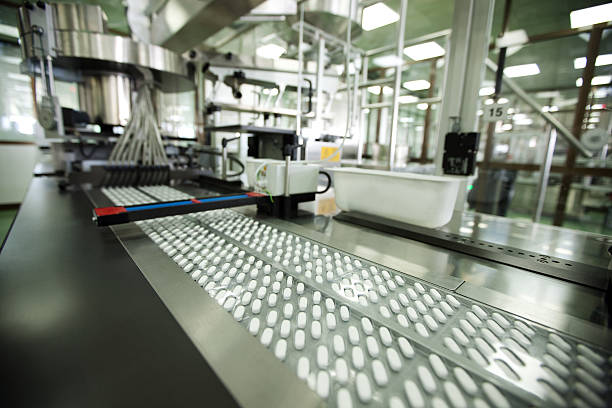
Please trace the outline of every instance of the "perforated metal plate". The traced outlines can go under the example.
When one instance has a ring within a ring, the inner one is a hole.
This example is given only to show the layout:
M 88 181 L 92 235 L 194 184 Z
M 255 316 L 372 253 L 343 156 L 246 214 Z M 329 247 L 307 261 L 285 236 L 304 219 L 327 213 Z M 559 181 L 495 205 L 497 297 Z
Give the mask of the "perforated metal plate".
M 612 401 L 609 389 L 612 361 L 608 352 L 547 328 L 452 293 L 446 290 L 295 234 L 289 233 L 229 210 L 210 212 L 138 222 L 145 233 L 203 288 L 203 294 L 212 296 L 252 335 L 292 369 L 332 406 L 524 406 L 529 404 L 555 406 L 604 406 Z

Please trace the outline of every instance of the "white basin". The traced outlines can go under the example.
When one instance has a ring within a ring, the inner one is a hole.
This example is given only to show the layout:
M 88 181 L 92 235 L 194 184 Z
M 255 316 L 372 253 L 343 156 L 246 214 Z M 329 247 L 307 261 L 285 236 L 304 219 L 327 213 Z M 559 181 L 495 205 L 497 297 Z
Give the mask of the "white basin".
M 460 182 L 464 178 L 451 176 L 438 176 L 343 167 L 326 169 L 334 173 L 334 184 L 336 195 L 336 206 L 345 211 L 356 211 L 406 223 L 431 228 L 437 228 L 449 222 L 452 216 Z

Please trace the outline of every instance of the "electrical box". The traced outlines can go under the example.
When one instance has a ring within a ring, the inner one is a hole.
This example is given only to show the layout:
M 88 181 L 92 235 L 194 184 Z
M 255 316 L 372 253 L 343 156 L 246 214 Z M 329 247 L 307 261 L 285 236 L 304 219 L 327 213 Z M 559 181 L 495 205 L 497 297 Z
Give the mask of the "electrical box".
M 480 133 L 476 132 L 462 133 L 451 132 L 446 135 L 445 139 L 442 166 L 444 174 L 453 175 L 473 175 L 476 164 L 476 159 L 479 143 Z

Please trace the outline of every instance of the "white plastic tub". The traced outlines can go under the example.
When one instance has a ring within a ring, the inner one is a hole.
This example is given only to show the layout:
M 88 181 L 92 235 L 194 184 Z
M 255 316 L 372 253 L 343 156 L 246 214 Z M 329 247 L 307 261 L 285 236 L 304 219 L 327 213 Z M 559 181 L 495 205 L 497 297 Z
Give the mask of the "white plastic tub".
M 347 211 L 356 211 L 398 221 L 430 228 L 436 228 L 446 224 L 451 219 L 457 195 L 461 177 L 437 176 L 363 169 L 359 168 L 330 168 L 334 175 L 334 184 L 336 195 L 336 205 L 341 209 Z

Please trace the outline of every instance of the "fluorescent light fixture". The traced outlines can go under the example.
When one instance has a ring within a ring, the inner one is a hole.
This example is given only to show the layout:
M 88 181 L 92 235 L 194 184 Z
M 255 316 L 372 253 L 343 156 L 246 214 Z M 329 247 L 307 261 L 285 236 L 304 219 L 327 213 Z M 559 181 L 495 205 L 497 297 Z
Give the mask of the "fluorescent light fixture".
M 414 118 L 412 117 L 403 117 L 398 120 L 402 123 L 412 123 L 414 122 Z
M 417 109 L 421 110 L 425 110 L 427 109 L 429 105 L 426 103 L 421 103 L 417 104 Z
M 594 98 L 606 98 L 608 93 L 608 91 L 607 89 L 603 89 L 599 88 L 601 89 L 596 89 L 594 93 Z
M 541 112 L 555 112 L 559 111 L 559 108 L 560 107 L 552 105 L 554 106 L 543 106 L 541 110 L 543 111 Z
M 600 122 L 600 118 L 598 117 L 592 117 L 588 119 L 588 122 L 591 123 L 598 123 Z
M 404 87 L 411 91 L 416 91 L 429 89 L 431 85 L 429 81 L 423 80 L 415 80 L 411 81 L 408 81 L 403 83 Z
M 517 118 L 518 115 L 515 115 L 513 119 L 514 124 L 517 125 L 522 125 L 527 126 L 532 124 L 533 122 L 533 120 L 532 119 L 525 116 L 526 117 L 519 117 Z
M 609 3 L 601 5 L 577 10 L 570 12 L 570 20 L 571 28 L 577 28 L 612 21 L 612 3 Z
M 507 131 L 512 130 L 513 127 L 511 123 L 510 125 L 509 123 L 507 124 L 503 124 L 501 127 L 502 130 Z
M 594 76 L 591 81 L 591 85 L 604 85 L 609 84 L 612 80 L 612 75 L 602 75 L 598 76 Z M 576 81 L 576 87 L 581 87 L 583 83 L 583 79 L 579 77 Z
M 485 105 L 490 105 L 494 104 L 495 101 L 493 99 L 489 98 L 490 99 L 485 100 Z
M 596 127 L 596 125 L 594 124 L 588 124 L 587 127 L 587 129 L 595 129 Z
M 612 63 L 612 54 L 600 54 L 596 59 L 595 66 L 600 66 L 611 65 Z M 580 57 L 574 59 L 574 68 L 577 69 L 581 69 L 586 67 L 586 57 Z
M 383 91 L 383 95 L 392 95 L 393 93 L 393 88 L 392 88 L 388 86 L 384 86 L 382 90 Z
M 528 144 L 530 148 L 532 148 L 536 147 L 537 143 L 537 142 L 536 138 L 532 138 L 530 139 Z
M 403 63 L 403 59 L 395 55 L 384 55 L 386 56 L 382 56 L 374 58 L 372 62 L 376 65 L 384 68 L 393 67 L 400 65 Z
M 367 91 L 373 94 L 378 95 L 379 95 L 381 91 L 381 87 L 377 85 L 375 86 L 369 86 L 367 89 Z
M 499 104 L 505 104 L 509 102 L 510 101 L 506 98 L 502 98 L 504 97 L 500 98 L 497 102 Z
M 507 77 L 512 78 L 530 76 L 539 74 L 540 70 L 537 64 L 533 63 L 525 64 L 507 67 L 504 69 L 504 73 Z
M 418 99 L 418 98 L 412 95 L 403 95 L 398 98 L 398 99 L 400 103 L 404 104 L 413 103 L 419 100 Z
M 0 35 L 1 35 L 14 38 L 18 38 L 19 36 L 18 29 L 14 26 L 12 26 L 4 24 L 0 24 Z
M 416 126 L 415 129 L 417 131 L 423 131 L 424 127 L 420 125 L 418 126 Z
M 256 49 L 256 53 L 259 57 L 271 59 L 277 59 L 286 52 L 285 48 L 281 46 L 276 44 L 271 43 L 267 44 L 261 46 Z
M 413 60 L 418 61 L 422 60 L 436 57 L 441 56 L 445 54 L 445 50 L 439 45 L 435 42 L 432 41 L 404 48 L 404 54 Z
M 587 107 L 587 109 L 594 110 L 598 110 L 605 109 L 606 107 L 606 105 L 602 104 L 594 104 Z
M 508 108 L 507 110 L 507 114 L 513 114 L 515 113 L 515 109 L 513 108 Z
M 381 2 L 364 8 L 362 16 L 362 28 L 366 31 L 370 31 L 375 29 L 395 22 L 399 20 L 399 14 Z
M 537 92 L 536 95 L 537 98 L 555 98 L 560 97 L 560 92 L 558 91 L 540 91 L 542 92 Z
M 495 88 L 493 87 L 484 87 L 479 89 L 479 96 L 487 96 L 491 95 L 495 93 Z

